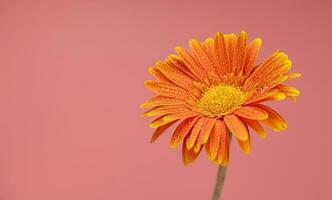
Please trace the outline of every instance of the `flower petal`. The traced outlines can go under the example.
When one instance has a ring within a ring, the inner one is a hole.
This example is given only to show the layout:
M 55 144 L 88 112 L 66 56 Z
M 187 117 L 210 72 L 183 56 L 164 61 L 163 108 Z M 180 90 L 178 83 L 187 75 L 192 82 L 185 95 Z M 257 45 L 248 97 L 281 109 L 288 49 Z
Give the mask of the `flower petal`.
M 160 107 L 155 107 L 147 111 L 142 115 L 147 116 L 151 116 L 149 117 L 164 115 L 176 113 L 181 113 L 185 112 L 190 111 L 189 109 L 183 106 L 158 106 Z
M 168 97 L 172 97 L 178 99 L 185 100 L 188 95 L 188 92 L 175 85 L 163 82 L 148 80 L 150 81 L 145 81 L 145 83 L 144 83 L 146 87 L 161 95 Z
M 276 89 L 272 89 L 265 92 L 260 92 L 254 95 L 246 104 L 246 105 L 255 103 L 260 102 L 268 101 L 270 100 L 274 100 L 278 101 L 283 100 L 287 97 L 283 93 Z
M 226 47 L 226 44 L 225 39 L 222 33 L 218 32 L 215 36 L 215 51 L 218 62 L 219 65 L 216 67 L 217 73 L 218 71 L 219 76 L 223 76 L 227 71 L 230 71 L 230 63 Z
M 205 117 L 203 117 L 199 119 L 194 126 L 191 132 L 188 136 L 188 140 L 187 138 L 186 143 L 188 149 L 191 149 L 194 145 L 203 126 L 207 121 L 209 119 Z
M 255 61 L 260 50 L 262 44 L 262 40 L 259 38 L 258 38 L 254 40 L 247 46 L 246 52 L 246 56 L 245 61 L 244 68 L 243 72 L 244 76 L 248 77 L 249 76 L 251 72 L 254 67 L 255 63 Z
M 186 103 L 182 100 L 177 99 L 173 98 L 170 98 L 162 96 L 157 96 L 153 98 L 149 100 L 148 100 L 139 106 L 142 108 L 147 108 L 157 106 L 170 106 L 179 105 L 183 105 Z
M 178 69 L 171 66 L 165 63 L 161 62 L 157 63 L 156 62 L 157 69 L 159 69 L 167 78 L 180 87 L 188 91 L 189 90 L 190 90 L 193 84 L 194 80 L 182 72 Z
M 268 119 L 261 121 L 270 128 L 275 131 L 282 131 L 286 129 L 287 129 L 287 124 L 285 120 L 275 111 L 271 108 L 267 106 L 259 104 L 255 105 L 263 109 L 267 112 L 269 116 Z
M 241 117 L 249 119 L 258 120 L 263 120 L 268 118 L 268 113 L 264 110 L 255 106 L 251 106 L 253 105 L 249 106 L 245 106 L 241 107 L 233 113 Z
M 265 138 L 267 137 L 267 133 L 266 132 L 259 122 L 255 120 L 246 119 L 242 118 L 241 120 L 247 125 L 255 131 L 260 137 Z
M 287 80 L 288 76 L 283 76 L 288 72 L 291 67 L 291 62 L 286 54 L 280 51 L 277 51 L 265 61 L 256 68 L 255 69 L 246 80 L 243 87 L 247 90 L 250 90 L 255 88 L 265 90 L 265 91 L 272 88 L 277 82 L 277 84 L 282 82 L 283 81 Z
M 283 93 L 278 91 L 278 92 L 274 94 L 269 97 L 266 98 L 259 101 L 254 102 L 256 103 L 260 103 L 266 101 L 280 101 L 285 99 L 286 97 L 287 96 Z
M 280 73 L 279 78 L 277 75 L 277 78 L 273 77 L 269 77 L 274 80 L 270 80 L 263 84 L 263 85 L 261 89 L 266 90 L 268 90 L 275 87 L 276 86 L 282 83 L 287 80 L 288 76 L 286 75 L 281 75 Z M 282 68 L 281 70 L 283 70 Z
M 274 87 L 286 95 L 290 97 L 296 97 L 300 95 L 300 91 L 297 89 L 293 87 L 282 85 L 276 85 L 278 86 Z
M 208 140 L 208 141 L 205 146 L 206 151 L 207 155 L 210 160 L 215 160 L 220 146 L 221 138 L 222 134 L 223 136 L 227 135 L 227 133 L 228 131 L 224 121 L 220 120 L 217 120 Z
M 227 131 L 222 131 L 221 134 L 218 153 L 216 159 L 214 160 L 218 163 L 216 164 L 224 165 L 224 166 L 228 164 L 229 157 L 230 139 L 230 133 Z
M 170 146 L 171 148 L 175 148 L 179 142 L 185 138 L 195 124 L 199 118 L 198 117 L 194 117 L 192 118 L 188 118 L 181 122 L 179 126 L 176 129 L 171 139 Z
M 211 61 L 209 56 L 204 46 L 198 40 L 192 39 L 189 42 L 189 44 L 191 52 L 194 56 L 198 62 L 202 69 L 204 67 L 206 72 L 210 71 L 214 71 L 214 63 Z
M 198 139 L 198 143 L 201 144 L 205 144 L 207 142 L 211 132 L 216 122 L 216 118 L 208 118 L 207 122 L 204 124 L 199 134 Z
M 197 153 L 202 149 L 203 145 L 199 143 L 199 142 L 197 139 L 196 141 L 193 148 L 191 149 L 193 149 L 195 153 Z
M 233 63 L 233 67 L 234 65 L 233 71 L 236 75 L 241 74 L 242 74 L 244 62 L 245 60 L 246 46 L 246 42 L 247 34 L 245 31 L 241 31 L 241 32 L 237 38 L 237 39 L 234 52 Z
M 196 81 L 200 81 L 199 80 L 188 68 L 181 58 L 176 55 L 170 55 L 164 62 L 171 66 L 172 66 L 178 69 Z
M 218 60 L 216 56 L 215 48 L 214 45 L 215 47 L 215 42 L 214 38 L 209 38 L 205 40 L 203 44 L 204 48 L 206 51 L 207 55 L 209 59 L 212 64 L 212 67 L 210 71 L 208 71 L 208 73 L 210 72 L 217 73 L 216 69 L 217 69 L 218 64 Z
M 248 138 L 248 131 L 246 127 L 243 123 L 236 115 L 232 114 L 228 115 L 227 114 L 224 118 L 224 120 L 228 128 L 235 137 L 243 141 L 247 140 Z
M 238 142 L 241 149 L 244 154 L 249 154 L 251 149 L 250 134 L 248 138 L 248 139 L 244 141 L 237 139 Z
M 187 137 L 186 137 L 183 143 L 182 150 L 182 159 L 185 166 L 189 165 L 191 163 L 196 160 L 196 159 L 200 153 L 201 149 L 196 153 L 194 150 L 195 149 L 189 149 L 186 147 L 186 143 Z
M 227 166 L 229 161 L 229 150 L 230 149 L 226 150 L 225 156 L 223 158 L 221 163 L 220 164 L 220 165 L 225 166 Z
M 288 76 L 287 80 L 290 80 L 298 78 L 302 76 L 300 73 L 289 73 L 291 74 L 287 74 L 287 78 Z
M 153 67 L 149 67 L 148 70 L 151 75 L 155 77 L 155 79 L 161 82 L 170 83 L 168 84 L 173 84 L 172 81 L 167 78 L 160 70 Z
M 179 56 L 183 61 L 186 65 L 187 67 L 199 80 L 204 81 L 205 75 L 206 75 L 206 71 L 201 67 L 199 65 L 196 61 L 184 48 L 180 47 L 176 47 L 175 49 Z
M 237 37 L 235 34 L 226 34 L 224 35 L 225 39 L 226 47 L 228 56 L 230 63 L 229 63 L 230 65 L 230 69 L 226 72 L 230 73 L 234 71 L 232 71 L 233 61 L 234 53 Z
M 178 113 L 170 114 L 163 117 L 163 120 L 167 122 L 172 121 L 179 119 L 181 119 L 197 116 L 198 114 L 194 112 L 188 111 L 189 112 Z
M 149 124 L 150 128 L 157 128 L 164 125 L 169 123 L 170 122 L 174 121 L 176 120 L 165 121 L 163 120 L 164 116 L 160 116 L 162 117 L 159 117 L 155 119 Z
M 197 113 L 196 113 L 189 111 L 188 112 L 184 112 L 171 114 L 159 117 L 152 121 L 149 126 L 152 128 L 157 128 L 170 122 L 181 119 L 197 116 Z
M 161 134 L 165 132 L 168 128 L 174 124 L 177 120 L 172 122 L 171 122 L 162 126 L 158 127 L 155 131 L 150 140 L 150 143 L 152 143 L 157 139 L 159 138 Z

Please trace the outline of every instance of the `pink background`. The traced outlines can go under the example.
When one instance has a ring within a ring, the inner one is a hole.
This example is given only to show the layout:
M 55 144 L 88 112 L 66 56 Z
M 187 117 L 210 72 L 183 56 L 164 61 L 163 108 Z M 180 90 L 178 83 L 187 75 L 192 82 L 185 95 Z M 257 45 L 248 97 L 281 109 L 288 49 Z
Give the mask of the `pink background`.
M 304 77 L 289 83 L 301 89 L 302 94 L 295 105 L 289 101 L 273 104 L 289 122 L 289 129 L 283 133 L 271 133 L 265 141 L 254 135 L 252 153 L 248 156 L 243 156 L 236 144 L 232 146 L 229 172 L 222 199 L 227 200 L 245 199 L 260 200 L 300 199 L 305 200 L 332 200 L 332 175 L 331 92 L 332 77 L 331 54 L 332 17 L 331 2 L 327 1 L 202 1 L 51 1 L 31 1 L 0 0 L 0 200 L 93 200 L 125 199 L 166 200 L 172 199 L 195 200 L 210 199 L 217 167 L 206 159 L 203 153 L 192 166 L 184 167 L 181 162 L 180 148 L 174 150 L 168 148 L 170 133 L 164 135 L 153 145 L 148 144 L 152 131 L 148 126 L 149 119 L 141 119 L 139 104 L 153 95 L 143 87 L 143 81 L 152 77 L 147 72 L 147 68 L 173 52 L 176 45 L 186 46 L 190 38 L 204 39 L 218 31 L 231 32 L 247 31 L 250 38 L 263 37 L 263 47 L 260 59 L 279 48 L 287 52 L 294 63 L 293 71 L 302 73 Z

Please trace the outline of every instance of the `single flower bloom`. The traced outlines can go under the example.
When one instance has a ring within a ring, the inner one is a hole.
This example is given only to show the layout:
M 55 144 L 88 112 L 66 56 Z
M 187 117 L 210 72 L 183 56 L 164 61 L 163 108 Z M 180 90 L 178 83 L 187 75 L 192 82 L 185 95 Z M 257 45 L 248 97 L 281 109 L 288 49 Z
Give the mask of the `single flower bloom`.
M 250 152 L 250 140 L 249 127 L 262 137 L 266 138 L 266 133 L 261 123 L 275 131 L 281 131 L 287 128 L 286 122 L 276 111 L 262 103 L 267 101 L 284 100 L 287 96 L 295 101 L 300 92 L 296 89 L 281 83 L 301 76 L 297 73 L 289 73 L 291 62 L 283 51 L 277 51 L 270 56 L 261 63 L 256 66 L 255 61 L 261 47 L 262 41 L 258 38 L 247 44 L 247 35 L 243 30 L 239 35 L 216 33 L 214 38 L 208 38 L 203 43 L 193 39 L 189 41 L 190 52 L 181 47 L 176 47 L 177 55 L 170 55 L 165 61 L 156 63 L 154 67 L 149 67 L 149 72 L 157 79 L 144 82 L 146 87 L 159 95 L 142 104 L 141 108 L 151 108 L 145 112 L 143 116 L 157 117 L 149 126 L 155 130 L 150 142 L 153 142 L 173 124 L 180 121 L 173 134 L 169 145 L 174 148 L 183 140 L 182 155 L 184 164 L 187 165 L 195 160 L 204 147 L 208 158 L 218 164 L 227 165 L 229 158 L 229 149 L 231 134 L 236 139 L 245 155 Z

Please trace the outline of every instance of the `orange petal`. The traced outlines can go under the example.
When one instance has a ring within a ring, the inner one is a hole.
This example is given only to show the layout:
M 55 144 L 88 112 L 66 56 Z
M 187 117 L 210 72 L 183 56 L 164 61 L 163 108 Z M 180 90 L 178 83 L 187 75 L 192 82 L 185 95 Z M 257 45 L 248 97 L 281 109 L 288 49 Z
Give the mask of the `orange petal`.
M 223 159 L 222 158 L 222 163 L 221 161 L 220 165 L 225 166 L 227 166 L 229 161 L 229 151 L 228 149 Z
M 291 67 L 291 62 L 286 54 L 280 51 L 277 51 L 265 61 L 256 68 L 250 75 L 246 80 L 243 87 L 250 90 L 254 88 L 266 90 L 270 89 L 277 83 L 287 80 L 288 76 L 283 76 L 288 72 Z
M 234 53 L 237 37 L 235 34 L 226 34 L 224 35 L 225 39 L 226 47 L 228 56 L 230 63 L 229 63 L 231 68 L 227 70 L 229 71 L 226 71 L 230 73 L 232 72 L 233 62 Z
M 179 142 L 185 138 L 187 134 L 191 131 L 192 128 L 199 118 L 197 117 L 192 117 L 194 118 L 190 118 L 186 119 L 182 122 L 180 124 L 176 129 L 173 135 L 171 140 L 170 145 L 171 148 L 175 148 Z
M 283 100 L 286 98 L 286 94 L 285 96 L 282 92 L 280 92 L 276 89 L 272 89 L 265 92 L 255 94 L 246 104 L 246 105 L 258 102 L 262 102 L 267 101 L 274 100 L 278 101 Z
M 206 151 L 207 155 L 210 160 L 215 160 L 216 157 L 219 149 L 221 139 L 221 135 L 226 135 L 228 130 L 224 122 L 225 121 L 217 120 L 206 145 L 205 146 Z
M 159 117 L 152 121 L 149 125 L 151 128 L 157 128 L 164 125 L 169 123 L 170 122 L 174 121 L 177 119 L 173 120 L 165 121 L 163 120 L 164 116 L 160 116 L 162 117 Z
M 199 65 L 195 60 L 184 48 L 180 47 L 176 47 L 175 49 L 177 53 L 178 53 L 180 57 L 186 65 L 189 70 L 200 80 L 203 81 L 205 77 L 206 73 L 206 71 L 201 67 Z
M 172 84 L 157 81 L 153 81 L 149 80 L 150 81 L 145 81 L 145 86 L 150 89 L 161 95 L 168 97 L 173 97 L 173 98 L 185 100 L 188 95 L 188 92 Z
M 246 42 L 247 34 L 245 31 L 241 31 L 237 39 L 235 48 L 234 53 L 233 61 L 234 71 L 233 71 L 236 75 L 238 74 L 242 74 L 245 56 L 246 51 Z
M 247 46 L 246 53 L 246 55 L 244 67 L 243 73 L 245 77 L 249 76 L 249 75 L 254 67 L 256 58 L 257 58 L 259 52 L 262 44 L 262 40 L 259 38 L 258 38 L 254 40 Z
M 210 58 L 206 49 L 203 44 L 201 44 L 198 40 L 192 39 L 189 42 L 190 49 L 192 53 L 198 62 L 201 67 L 204 67 L 206 72 L 215 70 L 214 69 L 214 64 Z
M 238 142 L 241 149 L 244 154 L 249 154 L 251 149 L 250 134 L 248 138 L 246 141 L 239 140 L 237 139 Z
M 203 126 L 207 121 L 209 119 L 205 117 L 203 117 L 199 119 L 194 126 L 191 132 L 188 136 L 188 140 L 187 138 L 186 143 L 188 149 L 191 149 L 194 145 Z
M 170 55 L 166 61 L 165 59 L 165 63 L 167 63 L 167 64 L 172 66 L 178 69 L 193 79 L 197 81 L 199 80 L 188 68 L 181 58 L 176 55 Z
M 300 91 L 293 87 L 283 85 L 279 85 L 275 87 L 277 89 L 286 95 L 290 97 L 296 97 L 300 95 Z
M 289 73 L 291 74 L 287 74 L 287 78 L 288 76 L 287 80 L 290 80 L 301 77 L 302 75 L 299 73 Z
M 275 94 L 276 93 L 278 93 L 278 90 L 276 89 L 272 89 L 270 90 L 263 92 L 265 91 L 259 91 L 254 94 L 246 103 L 246 105 L 262 100 L 267 98 Z
M 243 120 L 244 123 L 254 130 L 257 134 L 263 138 L 266 138 L 267 137 L 267 133 L 266 132 L 259 122 L 255 120 L 245 119 L 240 119 Z
M 186 103 L 182 100 L 177 99 L 173 98 L 170 98 L 162 96 L 157 96 L 153 98 L 149 100 L 148 100 L 139 106 L 142 108 L 147 108 L 157 106 L 170 106 L 179 105 L 183 105 Z
M 263 120 L 268 118 L 268 113 L 264 110 L 255 106 L 245 106 L 241 107 L 233 113 L 241 117 L 249 119 L 258 120 Z
M 150 74 L 154 76 L 157 80 L 161 82 L 165 82 L 171 84 L 173 83 L 162 73 L 161 72 L 161 71 L 153 67 L 149 67 L 148 70 Z
M 155 107 L 147 111 L 142 115 L 147 116 L 151 116 L 149 117 L 164 115 L 176 113 L 181 113 L 185 112 L 190 111 L 189 109 L 183 106 L 162 106 L 158 107 Z
M 233 135 L 237 138 L 243 141 L 247 140 L 248 138 L 248 132 L 246 127 L 243 123 L 236 115 L 232 114 L 231 114 L 224 117 L 224 120 L 228 128 Z
M 228 130 L 225 131 L 225 128 L 221 133 L 220 141 L 219 146 L 220 144 L 217 156 L 215 159 L 216 163 L 222 165 L 226 165 L 228 164 L 229 156 L 230 137 Z
M 199 154 L 201 150 L 201 148 L 197 153 L 193 150 L 195 149 L 191 149 L 189 150 L 186 146 L 186 139 L 187 139 L 186 137 L 183 143 L 182 150 L 182 158 L 184 165 L 188 165 L 194 161 L 195 161 Z
M 207 53 L 207 55 L 212 65 L 209 72 L 207 73 L 212 72 L 216 73 L 216 69 L 218 64 L 218 61 L 216 55 L 215 49 L 214 45 L 215 47 L 215 42 L 214 38 L 207 38 L 204 42 L 203 44 L 204 48 Z
M 155 131 L 150 140 L 150 143 L 152 143 L 157 139 L 159 138 L 161 134 L 165 132 L 165 130 L 166 130 L 176 122 L 178 120 L 171 122 L 162 126 L 158 127 Z
M 207 142 L 211 132 L 216 122 L 216 118 L 208 118 L 207 122 L 204 124 L 199 134 L 198 139 L 198 143 L 201 144 L 205 144 Z
M 174 120 L 187 118 L 197 116 L 198 114 L 194 112 L 188 111 L 190 112 L 176 113 L 167 115 L 163 117 L 163 120 L 168 122 L 170 121 L 174 121 Z
M 195 153 L 197 153 L 202 149 L 203 145 L 198 142 L 198 140 L 196 140 L 196 141 L 193 148 L 191 149 L 193 149 Z
M 181 119 L 186 118 L 197 116 L 197 113 L 195 113 L 188 111 L 189 112 L 177 113 L 171 114 L 159 117 L 152 121 L 149 126 L 152 128 L 157 128 L 170 122 Z
M 177 85 L 182 88 L 188 91 L 189 90 L 191 89 L 194 80 L 188 76 L 178 69 L 171 66 L 165 63 L 160 62 L 156 64 L 157 68 L 158 69 L 170 80 Z
M 270 128 L 275 131 L 281 131 L 286 129 L 287 128 L 287 124 L 283 118 L 275 111 L 271 108 L 267 106 L 259 104 L 255 105 L 263 109 L 267 112 L 269 116 L 268 119 L 261 121 Z
M 286 75 L 280 75 L 280 77 L 278 78 L 270 77 L 271 80 L 267 81 L 267 82 L 263 87 L 267 88 L 268 89 L 274 88 L 276 86 L 282 83 L 287 80 L 288 76 Z
M 215 51 L 218 62 L 219 65 L 216 67 L 217 73 L 218 71 L 219 76 L 223 76 L 228 70 L 226 69 L 230 69 L 230 65 L 229 58 L 227 52 L 225 39 L 222 33 L 218 32 L 215 36 Z
M 208 72 L 208 78 L 210 81 L 212 85 L 219 85 L 221 83 L 221 79 L 217 73 L 213 71 L 209 71 L 211 72 Z M 218 68 L 217 66 L 216 68 Z
M 255 101 L 255 103 L 259 103 L 267 101 L 280 101 L 285 99 L 286 97 L 287 96 L 283 93 L 278 91 L 279 92 L 277 92 L 270 96 L 266 98 L 262 99 L 258 101 Z

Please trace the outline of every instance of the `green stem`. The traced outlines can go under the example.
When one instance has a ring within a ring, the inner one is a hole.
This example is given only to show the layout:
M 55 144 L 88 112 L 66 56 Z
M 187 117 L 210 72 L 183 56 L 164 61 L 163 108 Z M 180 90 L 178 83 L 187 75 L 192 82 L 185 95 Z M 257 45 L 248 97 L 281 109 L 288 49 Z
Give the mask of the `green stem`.
M 219 165 L 217 176 L 217 178 L 213 194 L 212 199 L 213 200 L 219 200 L 220 198 L 220 197 L 223 187 L 226 175 L 227 167 L 228 166 L 225 166 Z

